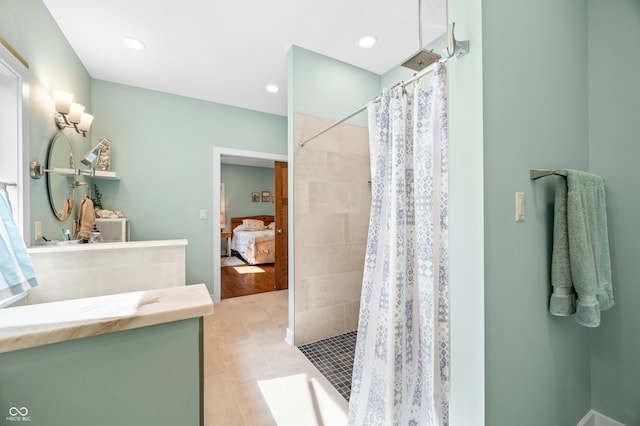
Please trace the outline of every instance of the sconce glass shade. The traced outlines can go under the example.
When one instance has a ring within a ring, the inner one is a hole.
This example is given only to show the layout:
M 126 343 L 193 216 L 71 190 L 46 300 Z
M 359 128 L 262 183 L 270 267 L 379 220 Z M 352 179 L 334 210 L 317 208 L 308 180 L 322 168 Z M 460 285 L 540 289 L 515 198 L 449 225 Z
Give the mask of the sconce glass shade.
M 55 110 L 63 114 L 69 114 L 71 104 L 73 99 L 73 95 L 71 93 L 59 91 L 53 91 L 53 94 L 55 106 Z
M 91 125 L 94 118 L 94 116 L 90 114 L 86 113 L 82 113 L 80 121 L 78 125 L 78 130 L 82 132 L 88 132 Z
M 73 123 L 77 124 L 81 121 L 81 117 L 83 113 L 85 108 L 82 104 L 72 103 L 70 107 L 70 111 L 68 115 L 68 118 L 71 123 Z

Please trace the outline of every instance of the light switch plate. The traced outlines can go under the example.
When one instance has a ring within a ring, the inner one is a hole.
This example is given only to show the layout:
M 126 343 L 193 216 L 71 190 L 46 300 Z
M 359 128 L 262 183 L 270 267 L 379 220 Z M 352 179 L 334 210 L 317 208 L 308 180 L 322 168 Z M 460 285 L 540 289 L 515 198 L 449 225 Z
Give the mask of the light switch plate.
M 524 192 L 516 192 L 515 195 L 515 206 L 516 218 L 516 222 L 524 222 L 525 218 L 524 199 Z
M 202 220 L 206 219 L 207 215 L 207 213 L 206 209 L 201 209 L 200 211 L 199 218 Z
M 34 236 L 35 240 L 40 240 L 42 237 L 42 225 L 40 221 L 36 221 L 35 223 L 34 221 L 34 233 L 35 235 Z

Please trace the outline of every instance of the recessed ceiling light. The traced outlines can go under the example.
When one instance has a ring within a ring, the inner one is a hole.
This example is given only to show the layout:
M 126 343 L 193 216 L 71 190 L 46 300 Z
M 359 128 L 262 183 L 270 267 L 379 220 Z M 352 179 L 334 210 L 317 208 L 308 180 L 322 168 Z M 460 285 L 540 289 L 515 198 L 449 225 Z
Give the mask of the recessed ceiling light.
M 279 87 L 277 85 L 271 84 L 266 87 L 266 90 L 271 93 L 275 93 L 279 91 Z
M 146 47 L 144 43 L 134 38 L 127 37 L 124 40 L 125 45 L 132 49 L 141 50 L 145 48 Z
M 365 36 L 360 39 L 359 42 L 360 47 L 365 48 L 369 48 L 376 44 L 376 38 L 372 36 Z

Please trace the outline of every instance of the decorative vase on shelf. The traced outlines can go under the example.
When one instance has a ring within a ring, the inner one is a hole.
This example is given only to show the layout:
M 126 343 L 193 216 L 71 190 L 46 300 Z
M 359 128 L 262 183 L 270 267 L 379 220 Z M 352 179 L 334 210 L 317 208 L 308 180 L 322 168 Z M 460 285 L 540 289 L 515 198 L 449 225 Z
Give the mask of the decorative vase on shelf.
M 96 169 L 99 171 L 109 171 L 110 169 L 110 147 L 108 146 L 101 150 Z

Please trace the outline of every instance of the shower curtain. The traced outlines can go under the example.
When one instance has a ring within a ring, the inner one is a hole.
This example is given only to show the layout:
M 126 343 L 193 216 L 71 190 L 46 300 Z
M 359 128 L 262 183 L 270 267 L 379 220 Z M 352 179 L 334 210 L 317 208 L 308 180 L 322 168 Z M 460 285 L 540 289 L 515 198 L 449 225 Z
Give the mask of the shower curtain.
M 437 63 L 427 88 L 395 88 L 383 91 L 380 102 L 369 106 L 369 123 L 372 188 L 372 203 L 364 271 L 358 331 L 349 408 L 349 425 L 448 425 L 449 383 L 448 223 L 447 122 L 446 71 L 444 64 Z

